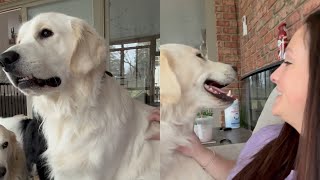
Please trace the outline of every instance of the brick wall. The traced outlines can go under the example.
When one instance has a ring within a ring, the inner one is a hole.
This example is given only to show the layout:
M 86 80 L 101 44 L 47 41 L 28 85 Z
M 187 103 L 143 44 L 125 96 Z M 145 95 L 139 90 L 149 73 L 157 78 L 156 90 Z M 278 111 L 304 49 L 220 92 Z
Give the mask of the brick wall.
M 216 23 L 217 35 L 218 59 L 218 61 L 230 64 L 237 67 L 238 71 L 238 79 L 240 79 L 240 68 L 241 70 L 240 61 L 239 35 L 238 24 L 238 12 L 237 8 L 239 5 L 238 0 L 215 0 Z M 225 88 L 226 91 L 230 90 L 235 96 L 239 97 L 240 93 L 239 88 L 239 82 L 235 82 Z M 224 127 L 224 114 L 222 111 L 221 116 L 221 123 Z
M 238 78 L 242 77 L 260 68 L 273 63 L 277 61 L 277 38 L 278 32 L 277 27 L 282 22 L 286 22 L 287 24 L 289 40 L 297 29 L 301 26 L 304 19 L 309 13 L 320 7 L 320 0 L 215 0 L 215 7 L 217 31 L 218 61 L 234 65 L 238 67 Z M 226 90 L 232 90 L 232 93 L 239 97 L 241 95 L 241 91 L 239 81 L 228 86 Z M 242 15 L 247 17 L 248 34 L 246 36 L 242 36 Z M 224 125 L 224 118 L 222 112 L 222 125 Z
M 239 40 L 239 35 L 237 21 L 237 12 L 236 8 L 238 5 L 237 0 L 216 0 L 215 3 L 216 21 L 217 35 L 218 57 L 218 61 L 230 64 L 237 67 L 240 71 Z M 227 87 L 233 90 L 235 94 L 239 95 L 236 91 L 238 88 L 238 83 L 234 83 Z
M 297 29 L 301 26 L 304 19 L 310 12 L 320 7 L 320 0 L 240 0 L 238 9 L 239 13 L 239 21 L 240 49 L 241 77 L 253 71 L 266 65 L 273 63 L 277 61 L 277 38 L 278 32 L 277 27 L 282 22 L 286 22 L 287 24 L 289 40 Z M 247 18 L 248 32 L 248 36 L 242 36 L 242 24 L 241 17 L 245 15 Z

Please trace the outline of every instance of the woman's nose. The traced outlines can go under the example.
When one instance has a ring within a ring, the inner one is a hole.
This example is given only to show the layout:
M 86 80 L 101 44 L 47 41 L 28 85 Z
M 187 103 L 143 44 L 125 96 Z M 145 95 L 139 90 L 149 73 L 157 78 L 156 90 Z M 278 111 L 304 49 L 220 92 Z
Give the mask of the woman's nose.
M 281 70 L 281 66 L 279 67 L 271 74 L 270 79 L 273 83 L 277 84 L 277 83 L 279 79 L 279 74 Z

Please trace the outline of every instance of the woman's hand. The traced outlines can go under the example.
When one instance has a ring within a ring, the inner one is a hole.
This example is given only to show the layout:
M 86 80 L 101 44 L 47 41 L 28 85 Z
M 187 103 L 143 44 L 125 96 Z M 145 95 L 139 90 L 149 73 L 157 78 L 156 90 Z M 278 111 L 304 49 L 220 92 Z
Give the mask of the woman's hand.
M 201 166 L 205 166 L 208 161 L 212 155 L 212 152 L 201 144 L 201 142 L 195 133 L 193 132 L 191 136 L 187 139 L 190 141 L 190 146 L 181 146 L 176 149 L 179 152 L 184 155 L 188 157 L 190 157 L 197 161 Z
M 195 133 L 193 133 L 188 139 L 190 143 L 190 146 L 179 146 L 176 150 L 184 155 L 188 157 L 194 158 L 198 152 L 199 153 L 203 148 L 203 147 L 199 139 Z

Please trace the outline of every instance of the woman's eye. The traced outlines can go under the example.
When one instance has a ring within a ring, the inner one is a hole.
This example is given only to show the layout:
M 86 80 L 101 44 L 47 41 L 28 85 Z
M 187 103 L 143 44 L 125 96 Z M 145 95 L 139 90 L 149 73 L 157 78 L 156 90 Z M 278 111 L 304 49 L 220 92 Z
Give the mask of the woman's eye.
M 287 61 L 282 62 L 286 65 L 291 65 L 292 63 L 288 61 Z

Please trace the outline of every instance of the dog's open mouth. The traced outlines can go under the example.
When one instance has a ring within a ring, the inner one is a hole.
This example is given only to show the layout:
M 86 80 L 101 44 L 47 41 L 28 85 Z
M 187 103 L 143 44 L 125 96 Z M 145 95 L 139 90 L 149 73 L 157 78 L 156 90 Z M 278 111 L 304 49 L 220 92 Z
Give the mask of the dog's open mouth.
M 231 93 L 231 91 L 230 91 L 227 93 L 220 89 L 222 88 L 226 86 L 227 85 L 222 85 L 215 81 L 211 80 L 206 80 L 204 83 L 204 89 L 215 97 L 224 101 L 231 102 L 235 100 L 235 98 Z
M 61 83 L 61 79 L 58 77 L 53 77 L 46 79 L 42 79 L 34 77 L 35 76 L 18 77 L 14 75 L 10 74 L 11 79 L 15 81 L 14 82 L 18 88 L 23 89 L 33 87 L 35 86 L 40 87 L 48 86 L 49 87 L 58 87 Z

